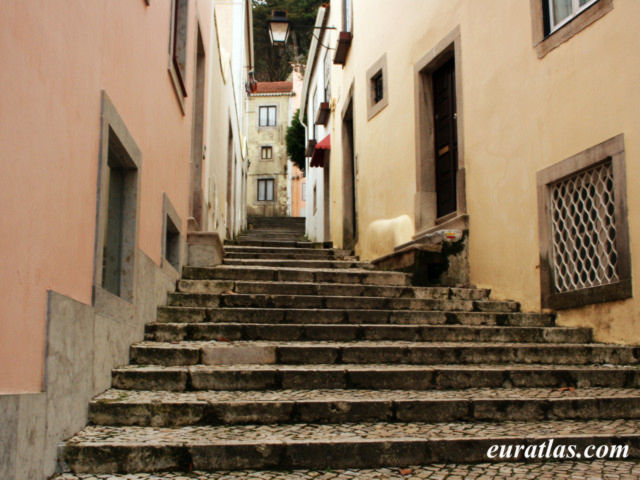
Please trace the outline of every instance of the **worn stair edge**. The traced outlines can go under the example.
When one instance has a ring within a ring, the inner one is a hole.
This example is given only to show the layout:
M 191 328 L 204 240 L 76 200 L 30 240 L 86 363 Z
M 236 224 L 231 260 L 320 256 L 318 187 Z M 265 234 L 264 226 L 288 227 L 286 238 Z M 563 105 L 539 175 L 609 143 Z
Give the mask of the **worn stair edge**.
M 539 434 L 528 429 L 509 431 L 516 422 L 509 422 L 504 428 L 482 429 L 469 429 L 467 424 L 448 424 L 450 433 L 430 433 L 427 427 L 424 432 L 404 433 L 398 431 L 403 425 L 381 424 L 377 427 L 388 430 L 382 435 L 376 435 L 375 431 L 361 435 L 335 434 L 326 439 L 313 435 L 291 435 L 284 427 L 281 434 L 276 433 L 257 439 L 254 435 L 242 436 L 243 428 L 237 426 L 237 437 L 216 439 L 216 427 L 183 427 L 170 430 L 144 427 L 102 427 L 103 433 L 93 442 L 90 436 L 92 426 L 68 441 L 60 452 L 67 465 L 75 472 L 148 472 L 189 468 L 200 470 L 263 468 L 348 468 L 393 466 L 417 464 L 504 461 L 505 459 L 487 457 L 487 451 L 495 444 L 533 446 L 541 449 L 540 457 L 527 460 L 540 462 L 549 460 L 541 450 L 548 450 L 549 440 L 553 439 L 553 452 L 563 445 L 565 452 L 571 444 L 580 453 L 590 445 L 619 445 L 628 449 L 628 458 L 640 458 L 640 432 L 630 432 L 629 426 L 622 432 L 602 433 L 598 427 L 611 425 L 605 421 L 573 422 L 583 425 L 581 432 L 563 431 L 563 425 L 571 425 L 571 421 L 541 422 L 546 428 Z M 165 438 L 159 442 L 127 440 L 126 432 L 158 433 Z M 355 432 L 369 428 L 369 424 L 350 424 Z M 521 449 L 520 456 L 508 459 L 512 461 L 521 460 L 524 453 Z M 550 434 L 547 430 L 554 426 L 558 432 Z M 638 425 L 631 420 L 622 425 Z M 104 441 L 99 439 L 105 432 L 108 436 Z M 411 431 L 412 424 L 407 424 L 405 429 Z M 288 429 L 295 433 L 295 425 Z
M 211 323 L 150 323 L 145 325 L 145 339 L 159 341 L 210 340 L 230 341 L 239 340 L 313 341 L 326 340 L 394 340 L 439 342 L 470 341 L 562 343 L 566 342 L 583 343 L 591 343 L 593 338 L 591 329 L 578 327 L 506 327 L 457 325 L 453 326 L 395 325 L 384 325 L 362 324 L 358 325 L 330 324 L 325 325 L 283 324 Z
M 224 341 L 166 343 L 149 341 L 133 344 L 130 348 L 131 364 L 173 366 L 202 364 L 208 365 L 241 363 L 288 364 L 306 365 L 323 364 L 377 364 L 381 363 L 398 364 L 429 365 L 437 364 L 464 365 L 496 363 L 574 365 L 596 365 L 600 364 L 633 365 L 640 363 L 637 348 L 598 344 L 537 344 L 515 343 L 503 344 L 474 342 L 446 344 L 438 343 L 379 341 L 332 342 L 297 342 L 289 343 L 269 341 L 240 341 L 231 343 Z
M 618 366 L 565 366 L 543 365 L 458 365 L 454 366 L 432 365 L 355 365 L 351 364 L 302 366 L 273 364 L 269 365 L 198 366 L 167 367 L 157 366 L 129 366 L 112 369 L 112 387 L 127 390 L 150 390 L 157 389 L 171 391 L 216 390 L 305 389 L 388 389 L 411 390 L 442 390 L 486 387 L 491 388 L 510 388 L 537 387 L 552 388 L 575 387 L 640 388 L 640 367 Z
M 437 299 L 394 298 L 359 296 L 345 296 L 278 294 L 249 294 L 231 293 L 227 292 L 220 294 L 194 293 L 175 292 L 168 295 L 168 306 L 199 307 L 216 307 L 289 308 L 370 309 L 460 311 L 492 312 L 519 312 L 520 304 L 516 302 L 485 300 Z
M 467 394 L 463 391 L 453 391 L 448 398 L 433 395 L 428 399 L 429 392 L 395 392 L 391 395 L 376 391 L 368 391 L 364 393 L 345 391 L 333 396 L 329 392 L 306 399 L 288 399 L 285 394 L 275 398 L 272 392 L 266 392 L 263 399 L 254 396 L 242 398 L 241 392 L 234 392 L 236 400 L 216 399 L 214 395 L 208 398 L 196 393 L 173 394 L 160 400 L 130 391 L 107 392 L 91 402 L 89 408 L 89 421 L 96 425 L 143 426 L 163 427 L 197 425 L 304 423 L 405 422 L 444 422 L 477 421 L 483 422 L 612 419 L 640 419 L 640 393 L 621 390 L 619 394 L 610 389 L 582 392 L 578 390 L 566 397 L 553 397 L 550 390 L 544 398 L 537 392 L 529 393 L 525 388 L 520 398 L 510 397 L 507 389 L 502 396 L 486 397 L 481 393 Z
M 554 326 L 555 316 L 551 314 L 471 312 L 458 312 L 407 310 L 381 310 L 327 309 L 233 308 L 179 307 L 158 307 L 157 321 L 161 323 L 198 323 L 202 322 L 223 323 L 269 323 L 342 324 L 401 324 L 424 325 L 484 325 L 507 326 Z
M 486 289 L 470 288 L 396 286 L 389 286 L 357 284 L 269 281 L 223 280 L 179 280 L 177 288 L 177 292 L 186 293 L 218 294 L 230 291 L 241 294 L 280 294 L 283 290 L 293 295 L 365 296 L 392 298 L 442 299 L 489 300 L 490 290 Z

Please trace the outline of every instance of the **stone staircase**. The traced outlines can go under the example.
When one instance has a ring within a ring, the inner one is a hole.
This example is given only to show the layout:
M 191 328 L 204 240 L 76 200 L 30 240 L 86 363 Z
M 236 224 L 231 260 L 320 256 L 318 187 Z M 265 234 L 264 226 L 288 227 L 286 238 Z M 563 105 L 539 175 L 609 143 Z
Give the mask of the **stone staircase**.
M 224 264 L 213 268 L 185 267 L 176 291 L 158 311 L 157 322 L 146 325 L 145 340 L 131 346 L 131 364 L 114 370 L 111 389 L 96 397 L 89 406 L 90 425 L 66 442 L 59 451 L 62 464 L 77 473 L 234 470 L 371 468 L 441 463 L 488 462 L 487 451 L 492 445 L 535 445 L 552 438 L 556 445 L 628 445 L 631 457 L 640 458 L 640 349 L 593 343 L 591 329 L 554 326 L 554 315 L 521 312 L 517 302 L 491 300 L 488 290 L 475 288 L 413 287 L 404 273 L 376 271 L 340 250 L 318 247 L 301 239 L 301 228 L 268 220 L 225 248 Z

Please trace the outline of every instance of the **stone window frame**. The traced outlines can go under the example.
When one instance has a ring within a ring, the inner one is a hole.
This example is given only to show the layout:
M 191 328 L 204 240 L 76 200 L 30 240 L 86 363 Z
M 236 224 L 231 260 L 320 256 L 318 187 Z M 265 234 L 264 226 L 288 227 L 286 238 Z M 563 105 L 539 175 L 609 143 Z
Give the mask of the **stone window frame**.
M 168 71 L 182 114 L 186 114 L 185 100 L 188 96 L 187 89 L 186 68 L 187 58 L 189 11 L 189 0 L 171 0 L 169 48 L 169 58 Z M 176 56 L 182 52 L 176 52 L 176 46 L 179 46 L 184 52 L 184 67 L 180 68 Z M 184 5 L 183 17 L 178 25 L 176 16 L 180 5 Z M 178 40 L 181 45 L 176 45 Z M 181 35 L 176 39 L 177 34 Z
M 261 145 L 260 148 L 260 158 L 259 156 L 260 161 L 269 162 L 274 160 L 273 153 L 273 145 Z M 270 157 L 264 157 L 263 154 L 264 149 L 270 149 L 271 155 Z
M 258 105 L 257 118 L 257 126 L 259 129 L 268 128 L 276 128 L 278 125 L 279 109 L 277 104 L 268 103 L 270 104 L 264 104 Z M 269 125 L 268 118 L 268 110 L 267 113 L 267 125 L 260 125 L 260 112 L 262 108 L 275 108 L 275 117 L 273 125 Z
M 138 222 L 140 207 L 140 190 L 142 159 L 142 155 L 140 150 L 107 93 L 103 90 L 101 94 L 101 117 L 100 146 L 98 164 L 96 227 L 94 259 L 93 302 L 95 306 L 98 296 L 104 297 L 103 293 L 109 296 L 117 297 L 129 303 L 134 303 L 135 281 L 135 270 L 137 250 L 138 230 Z M 136 171 L 134 188 L 129 188 L 124 199 L 133 209 L 134 214 L 124 219 L 123 227 L 128 233 L 127 237 L 133 240 L 123 244 L 122 258 L 128 258 L 127 263 L 122 266 L 120 296 L 116 295 L 103 288 L 102 284 L 104 251 L 104 237 L 107 225 L 109 185 L 109 149 L 115 140 L 123 148 L 127 155 L 126 161 L 130 163 L 131 169 Z
M 539 225 L 541 304 L 543 308 L 562 309 L 576 308 L 592 304 L 626 299 L 632 297 L 631 262 L 629 240 L 624 139 L 624 134 L 620 134 L 537 172 L 537 186 Z M 616 242 L 618 274 L 620 279 L 617 283 L 560 293 L 553 291 L 553 276 L 551 264 L 551 231 L 549 205 L 549 185 L 574 175 L 610 159 L 613 172 L 616 233 Z
M 368 68 L 366 73 L 367 85 L 367 119 L 370 120 L 384 109 L 389 103 L 389 79 L 387 63 L 387 55 L 385 52 L 375 63 Z M 382 76 L 383 94 L 382 99 L 376 102 L 374 98 L 375 93 L 374 88 L 374 78 L 380 75 Z
M 179 272 L 183 262 L 183 243 L 182 228 L 181 230 L 182 223 L 181 219 L 167 194 L 163 191 L 162 222 L 161 259 L 161 268 L 164 269 L 168 268 L 173 271 L 174 275 Z M 169 227 L 169 221 L 171 222 L 177 231 L 178 237 L 178 244 L 177 248 L 178 252 L 178 258 L 176 264 L 172 263 L 168 256 L 167 245 L 167 231 Z
M 546 23 L 545 7 L 544 6 L 548 0 L 530 0 L 530 4 L 532 27 L 533 47 L 535 48 L 538 58 L 544 58 L 549 52 L 568 40 L 599 19 L 613 9 L 613 0 L 599 0 L 586 9 L 575 16 L 571 20 L 554 31 L 549 33 Z

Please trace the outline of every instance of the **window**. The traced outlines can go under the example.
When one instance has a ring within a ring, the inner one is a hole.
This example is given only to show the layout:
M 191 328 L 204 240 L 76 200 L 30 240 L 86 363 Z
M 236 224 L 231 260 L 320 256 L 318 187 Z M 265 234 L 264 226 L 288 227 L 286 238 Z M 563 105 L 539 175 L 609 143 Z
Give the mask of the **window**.
M 187 95 L 186 84 L 187 35 L 188 25 L 188 14 L 189 0 L 172 0 L 171 24 L 169 72 L 181 107 L 184 114 L 184 99 Z
M 274 201 L 274 179 L 258 179 L 258 201 Z
M 597 20 L 613 9 L 613 0 L 530 0 L 532 20 L 533 45 L 539 58 L 543 57 L 552 50 L 570 39 L 589 25 Z
M 549 25 L 548 30 L 550 33 L 558 29 L 592 5 L 598 0 L 548 0 L 548 11 Z
M 388 105 L 388 85 L 387 66 L 386 53 L 367 70 L 368 88 L 368 119 L 372 118 Z
M 325 54 L 324 61 L 324 101 L 329 103 L 330 99 L 330 77 L 331 59 L 329 54 L 330 52 L 328 49 Z
M 343 32 L 352 32 L 352 0 L 343 0 L 342 4 L 343 10 Z
M 313 213 L 316 214 L 317 212 L 317 187 L 318 186 L 314 185 L 313 190 Z
M 538 173 L 538 188 L 541 220 L 540 225 L 542 302 L 544 307 L 557 308 L 568 308 L 631 297 L 631 283 L 627 220 L 624 213 L 626 204 L 623 136 L 619 135 Z
M 304 202 L 306 201 L 306 182 L 301 184 L 301 201 Z
M 264 160 L 271 160 L 272 158 L 272 146 L 262 146 L 261 149 L 261 159 Z
M 102 91 L 102 141 L 100 153 L 98 177 L 97 236 L 95 259 L 96 263 L 94 285 L 129 302 L 133 302 L 134 290 L 138 207 L 139 173 L 142 157 L 139 149 L 107 94 Z
M 276 126 L 276 106 L 260 106 L 259 109 L 259 126 Z
M 380 102 L 383 98 L 383 78 L 382 71 L 379 71 L 372 79 L 372 84 L 373 100 L 374 104 Z
M 164 232 L 162 240 L 163 265 L 165 261 L 176 270 L 179 270 L 180 264 L 180 254 L 181 248 L 180 227 L 181 223 L 180 218 L 167 195 L 163 192 L 163 230 Z

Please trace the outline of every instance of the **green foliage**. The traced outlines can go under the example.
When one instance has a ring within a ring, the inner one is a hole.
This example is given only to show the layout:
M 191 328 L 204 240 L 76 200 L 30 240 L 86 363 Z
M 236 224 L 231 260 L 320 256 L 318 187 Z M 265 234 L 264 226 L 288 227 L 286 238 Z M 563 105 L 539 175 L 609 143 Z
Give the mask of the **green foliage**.
M 299 118 L 300 110 L 298 109 L 295 113 L 292 120 L 291 125 L 287 128 L 286 139 L 287 152 L 291 160 L 303 173 L 305 170 L 305 130 Z
M 314 31 L 313 27 L 319 6 L 323 4 L 325 0 L 252 0 L 253 8 L 254 42 L 255 63 L 254 68 L 255 76 L 258 81 L 284 81 L 292 70 L 291 63 L 298 63 L 305 64 L 308 51 Z M 290 27 L 290 35 L 286 47 L 273 47 L 269 41 L 268 24 L 272 10 L 283 10 L 287 11 Z

